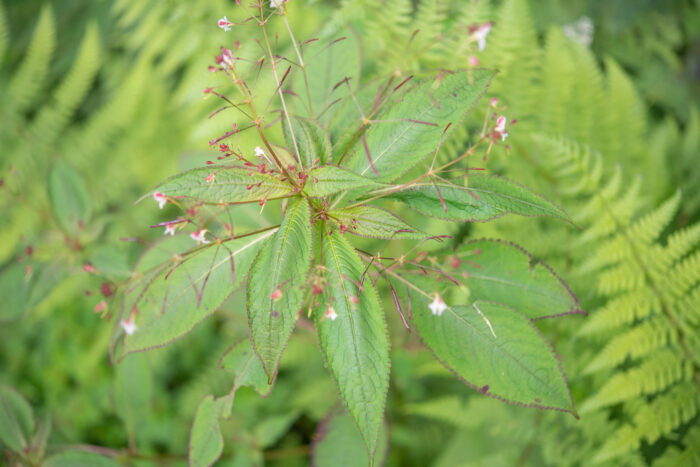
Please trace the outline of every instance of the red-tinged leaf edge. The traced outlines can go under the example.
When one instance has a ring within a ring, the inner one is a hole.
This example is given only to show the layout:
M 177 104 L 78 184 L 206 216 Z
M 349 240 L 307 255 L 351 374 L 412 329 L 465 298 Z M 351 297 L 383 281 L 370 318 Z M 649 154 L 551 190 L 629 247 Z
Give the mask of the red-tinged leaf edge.
M 500 401 L 509 405 L 530 408 L 535 408 L 560 412 L 571 414 L 576 420 L 580 420 L 580 416 L 576 412 L 572 394 L 565 374 L 562 367 L 560 358 L 556 353 L 551 344 L 529 318 L 521 312 L 507 305 L 494 301 L 488 301 L 482 300 L 481 303 L 493 303 L 511 310 L 525 317 L 527 321 L 546 345 L 556 360 L 558 369 L 566 385 L 572 409 L 567 409 L 543 405 L 536 403 L 527 404 L 515 401 L 490 393 L 488 389 L 488 385 L 480 387 L 473 384 L 461 376 L 445 362 L 437 356 L 430 346 L 425 342 L 421 334 L 421 340 L 423 344 L 440 364 L 456 376 L 455 377 L 469 387 L 486 396 Z M 415 325 L 416 332 L 420 335 L 420 330 Z M 413 318 L 410 319 L 413 323 Z
M 556 314 L 543 316 L 530 319 L 532 322 L 572 315 L 581 315 L 588 316 L 588 312 L 584 310 L 580 307 L 580 302 L 578 298 L 573 292 L 566 282 L 546 263 L 536 258 L 524 248 L 513 242 L 501 239 L 484 237 L 482 238 L 470 240 L 461 244 L 458 248 L 474 243 L 481 242 L 494 242 L 514 247 L 522 252 L 530 259 L 528 262 L 528 270 L 539 264 L 547 269 L 562 285 L 574 301 L 575 305 L 570 308 L 570 311 Z

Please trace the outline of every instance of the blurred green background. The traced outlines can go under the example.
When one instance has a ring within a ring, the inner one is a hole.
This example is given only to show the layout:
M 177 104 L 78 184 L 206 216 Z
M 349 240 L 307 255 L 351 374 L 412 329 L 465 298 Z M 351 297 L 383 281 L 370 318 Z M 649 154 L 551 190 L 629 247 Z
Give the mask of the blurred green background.
M 110 365 L 108 349 L 119 306 L 117 293 L 145 246 L 162 236 L 162 230 L 148 227 L 178 214 L 172 205 L 159 212 L 151 201 L 134 205 L 134 201 L 167 176 L 217 157 L 207 142 L 231 128 L 236 116 L 206 117 L 219 106 L 202 91 L 223 83 L 207 69 L 220 49 L 238 41 L 251 57 L 260 53 L 244 29 L 227 33 L 215 27 L 218 17 L 242 18 L 245 8 L 224 0 L 0 0 L 0 382 L 16 389 L 30 402 L 36 419 L 50 422 L 49 454 L 74 446 L 99 446 L 124 465 L 185 465 L 190 424 L 199 401 L 207 394 L 223 395 L 231 388 L 232 376 L 217 367 L 223 351 L 248 334 L 242 291 L 234 293 L 221 310 L 181 340 L 165 348 L 131 356 L 118 366 Z M 435 0 L 289 0 L 289 18 L 299 41 L 352 24 L 360 37 L 365 81 L 398 69 L 403 74 L 434 69 L 465 67 L 469 51 L 459 47 L 470 24 L 495 21 L 481 63 L 500 70 L 487 97 L 498 97 L 518 123 L 511 131 L 511 151 L 499 149 L 489 156 L 489 169 L 530 185 L 567 209 L 584 231 L 542 220 L 506 217 L 485 225 L 452 226 L 405 213 L 428 231 L 464 238 L 495 236 L 517 242 L 561 272 L 588 311 L 594 312 L 613 299 L 601 293 L 597 277 L 608 265 L 586 266 L 585 259 L 618 230 L 655 209 L 680 189 L 682 197 L 657 233 L 661 239 L 700 220 L 700 125 L 698 103 L 700 68 L 700 2 L 694 1 Z M 629 399 L 586 414 L 577 422 L 567 415 L 501 405 L 464 386 L 433 360 L 416 336 L 407 334 L 390 306 L 386 308 L 392 335 L 392 377 L 387 409 L 389 436 L 388 465 L 589 465 L 594 459 L 610 465 L 647 465 L 700 441 L 697 431 L 699 396 L 693 393 L 694 409 L 662 430 L 664 435 L 653 442 L 643 436 L 617 450 L 604 447 L 647 399 Z M 301 323 L 286 352 L 276 387 L 265 400 L 246 387 L 237 392 L 231 420 L 222 425 L 227 446 L 219 465 L 308 465 L 316 426 L 338 403 L 333 383 L 323 367 L 312 328 Z M 583 371 L 617 331 L 583 336 L 577 333 L 585 318 L 573 317 L 569 321 L 541 326 L 561 356 L 577 406 L 597 392 L 609 377 Z M 614 227 L 596 229 L 596 216 L 583 212 L 590 198 L 606 188 L 623 220 Z M 465 149 L 482 120 L 487 100 L 444 149 L 446 155 Z M 577 154 L 581 173 L 557 176 L 556 164 Z M 255 227 L 258 208 L 240 208 L 238 223 Z M 599 154 L 600 168 L 596 170 L 583 153 Z M 257 146 L 252 134 L 245 134 L 243 145 Z M 103 299 L 110 314 L 94 312 Z M 407 45 L 414 30 L 421 30 L 409 50 Z M 617 192 L 606 183 L 619 176 Z M 290 47 L 280 35 L 279 51 Z M 89 262 L 98 272 L 83 269 Z

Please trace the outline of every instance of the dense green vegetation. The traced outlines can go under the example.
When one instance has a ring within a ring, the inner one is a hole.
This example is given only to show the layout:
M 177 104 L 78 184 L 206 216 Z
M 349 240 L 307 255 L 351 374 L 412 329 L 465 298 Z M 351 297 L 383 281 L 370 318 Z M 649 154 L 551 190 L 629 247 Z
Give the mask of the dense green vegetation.
M 161 272 L 190 287 L 189 273 L 228 255 L 210 248 L 181 268 L 155 271 L 150 267 L 194 246 L 187 233 L 163 241 L 163 224 L 184 213 L 171 201 L 161 211 L 151 197 L 155 186 L 177 173 L 197 167 L 205 177 L 222 152 L 211 142 L 247 120 L 230 108 L 211 116 L 223 103 L 209 88 L 233 99 L 236 88 L 221 72 L 211 73 L 221 46 L 231 49 L 251 71 L 266 53 L 258 27 L 246 23 L 227 32 L 215 26 L 224 14 L 233 23 L 250 16 L 247 0 L 0 2 L 0 462 L 8 465 L 368 465 L 364 444 L 376 443 L 375 464 L 453 466 L 454 465 L 700 465 L 700 3 L 693 1 L 580 1 L 289 0 L 286 17 L 303 48 L 311 83 L 308 93 L 284 22 L 278 17 L 268 23 L 282 76 L 289 65 L 291 73 L 284 87 L 291 113 L 315 118 L 294 120 L 294 135 L 311 135 L 294 141 L 279 109 L 275 82 L 268 62 L 245 80 L 266 91 L 259 100 L 275 148 L 285 146 L 292 161 L 296 144 L 368 178 L 345 180 L 346 202 L 395 179 L 420 160 L 375 166 L 363 159 L 362 142 L 373 151 L 387 139 L 380 126 L 369 127 L 366 141 L 350 141 L 346 129 L 362 122 L 349 90 L 356 90 L 359 107 L 368 112 L 377 89 L 409 78 L 450 80 L 445 70 L 467 70 L 467 91 L 492 79 L 487 91 L 463 102 L 434 163 L 440 166 L 485 143 L 468 162 L 487 173 L 469 177 L 475 192 L 504 193 L 527 201 L 526 209 L 483 196 L 480 217 L 464 207 L 464 193 L 439 180 L 391 195 L 387 206 L 403 219 L 365 211 L 367 238 L 348 239 L 370 259 L 378 251 L 386 258 L 399 257 L 416 245 L 418 232 L 452 237 L 420 244 L 422 268 L 434 266 L 429 257 L 454 252 L 453 259 L 477 250 L 485 252 L 479 261 L 461 263 L 452 268 L 472 276 L 465 287 L 445 297 L 449 305 L 467 295 L 508 304 L 524 317 L 513 336 L 551 342 L 565 378 L 558 391 L 532 403 L 519 399 L 517 384 L 489 381 L 468 386 L 435 360 L 428 346 L 460 379 L 470 380 L 467 353 L 460 354 L 459 337 L 434 328 L 418 314 L 407 325 L 394 307 L 393 291 L 406 312 L 409 292 L 393 275 L 376 282 L 390 342 L 387 361 L 376 364 L 391 369 L 384 423 L 375 439 L 367 441 L 367 427 L 380 421 L 342 407 L 345 391 L 337 379 L 325 327 L 330 321 L 300 318 L 288 344 L 286 338 L 260 352 L 259 336 L 249 340 L 249 315 L 277 298 L 270 271 L 252 266 L 259 280 L 238 288 L 247 277 L 234 276 L 236 289 L 229 297 L 231 276 L 213 276 L 209 291 L 224 290 L 173 307 L 179 328 L 149 335 L 143 318 L 156 320 L 169 289 L 139 288 Z M 238 233 L 295 223 L 299 241 L 313 251 L 337 248 L 345 258 L 338 275 L 353 275 L 363 265 L 345 237 L 329 236 L 328 244 L 311 248 L 311 239 L 324 236 L 288 217 L 298 209 L 302 218 L 315 205 L 271 200 L 206 212 L 221 231 L 226 230 L 225 212 Z M 512 264 L 517 280 L 551 293 L 544 298 L 478 282 L 477 273 L 500 274 L 499 264 Z M 334 196 L 338 174 L 317 173 L 305 190 L 312 197 Z M 518 121 L 508 122 L 508 139 L 483 139 L 485 121 L 493 129 L 492 112 Z M 400 149 L 420 159 L 437 145 L 421 132 Z M 261 136 L 244 130 L 234 137 L 240 152 L 252 158 Z M 479 308 L 496 326 L 509 315 L 504 305 L 490 303 Z M 186 186 L 195 202 L 210 194 L 177 177 L 157 189 Z M 123 340 L 121 321 L 138 305 L 137 332 Z M 471 39 L 475 27 L 493 21 L 481 52 Z M 525 356 L 546 367 L 551 355 L 536 349 Z M 391 107 L 382 115 L 387 120 L 407 118 L 406 109 Z M 401 93 L 407 108 L 419 108 L 408 83 Z M 329 104 L 329 94 L 343 99 L 329 112 L 308 111 Z M 303 271 L 284 270 L 285 281 L 304 279 Z M 240 271 L 255 261 L 252 251 L 240 258 Z M 418 166 L 404 175 L 420 178 L 427 166 Z M 428 309 L 420 295 L 411 297 L 415 308 Z M 333 87 L 347 75 L 353 85 Z M 200 300 L 218 311 L 200 310 Z M 506 178 L 528 187 L 501 184 Z M 341 47 L 325 48 L 345 36 Z M 513 406 L 486 395 L 521 403 Z

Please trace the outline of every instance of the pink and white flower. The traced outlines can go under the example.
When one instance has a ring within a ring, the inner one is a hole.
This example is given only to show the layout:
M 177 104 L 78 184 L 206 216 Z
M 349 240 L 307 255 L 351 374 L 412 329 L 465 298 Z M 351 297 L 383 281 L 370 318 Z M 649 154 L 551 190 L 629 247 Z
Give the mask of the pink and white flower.
M 478 50 L 483 51 L 486 45 L 486 39 L 492 27 L 492 22 L 485 22 L 475 28 L 471 34 L 470 39 L 477 42 Z
M 165 227 L 164 235 L 169 235 L 174 236 L 176 232 L 176 225 L 178 224 L 166 224 Z
M 260 147 L 258 146 L 259 147 L 255 147 L 254 152 L 255 150 L 255 155 L 260 159 L 262 159 L 266 157 L 265 151 Z
M 327 318 L 331 320 L 335 320 L 338 316 L 334 308 L 330 305 L 329 304 L 324 314 L 324 318 Z
M 126 320 L 121 320 L 120 325 L 124 331 L 127 335 L 133 335 L 136 331 L 138 329 L 134 321 L 133 317 L 130 317 Z
M 207 244 L 211 242 L 207 240 L 206 240 L 205 236 L 208 231 L 205 229 L 200 229 L 190 234 L 190 237 L 199 244 Z
M 225 16 L 220 19 L 219 19 L 217 25 L 225 31 L 230 31 L 233 24 L 229 21 L 228 20 L 226 16 Z
M 270 8 L 281 8 L 283 5 L 288 0 L 270 0 Z
M 160 209 L 162 209 L 168 201 L 168 198 L 162 193 L 158 191 L 156 191 L 153 195 L 154 200 L 158 203 Z
M 433 315 L 441 316 L 447 308 L 447 306 L 440 296 L 440 295 L 436 293 L 433 302 L 429 303 L 429 307 Z
M 501 140 L 504 142 L 509 133 L 506 130 L 506 117 L 502 114 L 497 120 L 496 128 L 495 126 L 494 131 L 494 137 L 501 137 Z

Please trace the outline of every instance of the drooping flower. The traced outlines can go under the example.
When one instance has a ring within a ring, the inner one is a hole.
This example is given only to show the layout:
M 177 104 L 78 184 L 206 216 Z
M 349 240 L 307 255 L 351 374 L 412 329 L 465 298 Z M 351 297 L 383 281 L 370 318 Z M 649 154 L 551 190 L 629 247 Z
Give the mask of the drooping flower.
M 262 148 L 258 146 L 259 147 L 255 147 L 254 152 L 255 150 L 255 154 L 258 158 L 262 159 L 265 157 L 265 153 L 263 149 Z
M 162 193 L 158 191 L 155 191 L 153 195 L 154 200 L 158 203 L 160 209 L 162 209 L 167 202 L 168 202 L 168 198 Z
M 447 309 L 447 305 L 445 303 L 441 298 L 439 294 L 436 294 L 434 300 L 428 305 L 433 315 L 441 316 L 443 312 Z
M 471 40 L 475 40 L 477 43 L 479 51 L 484 51 L 486 44 L 486 39 L 492 27 L 492 22 L 485 22 L 475 28 L 472 32 L 470 38 Z
M 166 224 L 165 227 L 164 235 L 169 235 L 174 236 L 176 231 L 176 224 Z
M 133 317 L 130 317 L 126 320 L 121 320 L 120 325 L 124 331 L 127 335 L 133 335 L 138 328 L 135 324 Z
M 206 241 L 205 235 L 207 231 L 206 229 L 200 229 L 190 234 L 190 237 L 199 244 L 207 244 L 211 242 L 207 240 Z
M 504 142 L 509 133 L 506 130 L 506 117 L 502 114 L 497 120 L 496 128 L 495 126 L 494 131 L 494 136 L 502 138 L 500 139 Z
M 218 26 L 224 30 L 225 31 L 230 31 L 233 24 L 229 21 L 228 20 L 226 16 L 225 16 L 218 20 Z
M 329 318 L 331 320 L 335 320 L 338 316 L 334 308 L 330 305 L 328 305 L 324 315 L 325 318 Z

